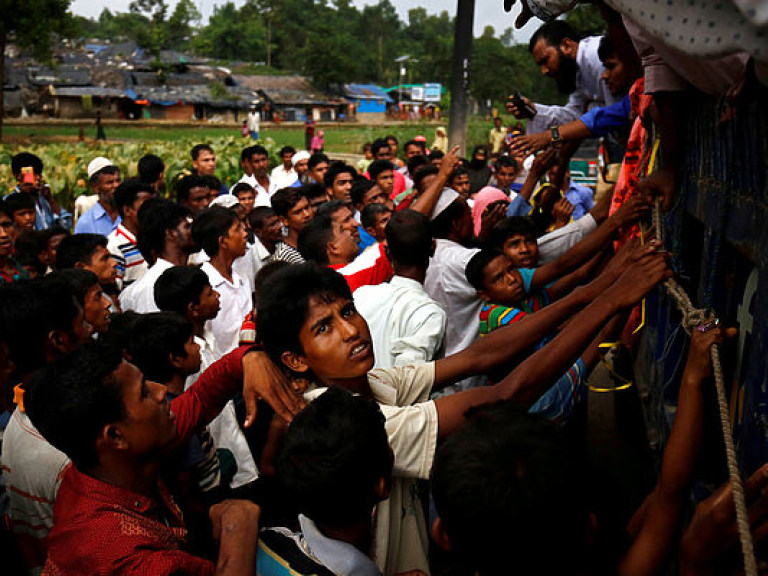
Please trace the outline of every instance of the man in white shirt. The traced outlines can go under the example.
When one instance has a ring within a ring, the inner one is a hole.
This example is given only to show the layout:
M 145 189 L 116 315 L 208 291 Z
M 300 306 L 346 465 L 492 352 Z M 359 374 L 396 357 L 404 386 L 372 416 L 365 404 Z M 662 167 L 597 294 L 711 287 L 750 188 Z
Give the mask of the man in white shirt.
M 202 248 L 210 259 L 203 264 L 201 269 L 208 276 L 211 286 L 220 294 L 221 306 L 218 314 L 209 324 L 221 353 L 226 354 L 238 346 L 240 329 L 247 314 L 252 311 L 253 305 L 250 283 L 243 279 L 233 267 L 233 262 L 246 253 L 247 243 L 247 235 L 244 227 L 234 211 L 220 206 L 214 206 L 201 213 L 192 224 L 192 235 L 196 244 Z
M 139 230 L 137 241 L 139 249 L 150 266 L 145 274 L 120 294 L 120 304 L 123 311 L 131 310 L 139 313 L 158 312 L 154 296 L 154 284 L 165 270 L 174 266 L 187 264 L 188 258 L 194 247 L 191 236 L 191 220 L 187 209 L 168 200 L 157 198 L 146 200 L 139 211 Z
M 256 106 L 252 106 L 248 114 L 247 120 L 247 124 L 251 139 L 254 140 L 259 140 L 260 123 L 260 112 L 256 110 Z
M 282 163 L 274 168 L 270 174 L 270 178 L 274 183 L 277 190 L 291 185 L 298 180 L 298 175 L 294 167 L 292 160 L 297 151 L 291 146 L 284 146 L 278 153 Z
M 446 313 L 425 291 L 423 285 L 434 245 L 426 216 L 411 210 L 404 210 L 394 214 L 386 228 L 387 249 L 389 258 L 395 274 L 390 282 L 372 286 L 363 286 L 354 293 L 355 305 L 370 327 L 375 359 L 374 368 L 388 368 L 432 361 L 441 349 L 445 332 Z
M 530 102 L 526 97 L 525 101 L 533 107 L 535 114 L 527 123 L 526 129 L 529 134 L 541 132 L 576 119 L 586 112 L 591 105 L 603 106 L 615 103 L 618 99 L 612 95 L 601 77 L 604 67 L 598 55 L 600 37 L 595 36 L 582 39 L 566 22 L 558 20 L 543 25 L 532 36 L 529 45 L 529 49 L 542 74 L 556 80 L 560 92 L 569 95 L 568 103 L 564 106 L 547 105 Z M 526 118 L 524 111 L 513 105 L 507 107 L 517 119 Z

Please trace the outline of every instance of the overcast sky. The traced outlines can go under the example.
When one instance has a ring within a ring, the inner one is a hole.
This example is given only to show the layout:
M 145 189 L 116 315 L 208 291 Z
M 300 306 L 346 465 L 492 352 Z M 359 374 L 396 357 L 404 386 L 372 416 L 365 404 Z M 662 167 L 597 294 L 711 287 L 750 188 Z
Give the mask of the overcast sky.
M 519 10 L 516 5 L 511 14 L 504 13 L 502 0 L 476 0 L 476 7 L 474 31 L 476 36 L 481 34 L 486 25 L 494 26 L 497 35 L 500 35 L 505 28 L 513 26 L 513 20 Z M 106 6 L 113 12 L 127 11 L 131 0 L 72 0 L 71 9 L 75 14 L 91 17 L 97 17 Z M 455 14 L 457 0 L 429 0 L 427 10 L 431 13 L 437 13 L 447 10 L 451 15 Z M 407 14 L 409 9 L 427 4 L 424 0 L 391 0 L 403 20 L 407 20 Z M 197 5 L 206 21 L 213 11 L 213 7 L 218 4 L 224 3 L 225 0 L 196 0 Z M 520 30 L 515 32 L 515 37 L 518 42 L 526 42 L 530 36 L 540 23 L 534 18 L 527 26 Z M 361 6 L 369 4 L 376 4 L 378 0 L 353 0 L 354 4 Z M 171 12 L 177 0 L 167 0 Z M 234 0 L 235 5 L 241 5 L 246 0 Z

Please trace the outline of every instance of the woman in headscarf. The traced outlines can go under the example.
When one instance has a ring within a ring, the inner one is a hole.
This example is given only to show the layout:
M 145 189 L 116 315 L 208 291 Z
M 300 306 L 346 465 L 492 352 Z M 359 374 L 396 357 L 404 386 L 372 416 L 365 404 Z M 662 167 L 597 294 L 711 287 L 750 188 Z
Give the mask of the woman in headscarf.
M 503 209 L 498 209 L 499 218 L 494 218 L 492 223 L 488 221 L 486 233 L 493 225 L 497 220 L 506 216 L 506 208 L 510 202 L 509 196 L 499 189 L 490 186 L 486 186 L 477 193 L 474 199 L 473 211 L 474 233 L 477 238 L 481 240 L 481 233 L 483 226 L 483 216 L 488 212 L 487 216 L 489 217 L 496 206 L 503 205 Z
M 435 139 L 431 147 L 432 150 L 439 150 L 444 153 L 448 153 L 448 140 L 445 129 L 444 127 L 437 127 L 435 135 Z

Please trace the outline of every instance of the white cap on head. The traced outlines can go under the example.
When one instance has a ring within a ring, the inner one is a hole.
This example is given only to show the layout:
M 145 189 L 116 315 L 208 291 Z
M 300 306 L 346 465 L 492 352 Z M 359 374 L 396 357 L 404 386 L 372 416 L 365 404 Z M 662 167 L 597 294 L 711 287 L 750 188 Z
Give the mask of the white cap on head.
M 211 202 L 210 206 L 220 206 L 226 208 L 231 208 L 239 203 L 237 197 L 232 194 L 223 194 L 225 195 L 218 196 Z
M 88 164 L 87 171 L 88 177 L 89 179 L 95 174 L 104 168 L 111 166 L 113 166 L 113 163 L 105 157 L 100 156 L 95 158 Z
M 303 150 L 296 152 L 292 157 L 292 165 L 295 166 L 300 161 L 304 160 L 308 160 L 310 157 L 310 153 L 304 150 Z
M 451 204 L 458 198 L 460 197 L 459 193 L 452 189 L 445 186 L 442 191 L 440 196 L 430 216 L 430 220 L 434 220 L 437 217 Z

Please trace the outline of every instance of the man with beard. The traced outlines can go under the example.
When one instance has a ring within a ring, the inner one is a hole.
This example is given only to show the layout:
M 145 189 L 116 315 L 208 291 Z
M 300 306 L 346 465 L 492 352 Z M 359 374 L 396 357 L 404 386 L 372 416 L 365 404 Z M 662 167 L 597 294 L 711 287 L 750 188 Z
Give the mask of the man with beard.
M 604 67 L 598 55 L 600 37 L 593 36 L 582 39 L 566 22 L 557 20 L 540 27 L 530 39 L 529 49 L 542 74 L 555 80 L 560 91 L 570 96 L 566 106 L 553 106 L 530 102 L 527 98 L 523 98 L 534 109 L 534 116 L 527 121 L 527 130 L 528 134 L 540 132 L 576 119 L 586 111 L 591 104 L 602 106 L 616 102 L 619 98 L 612 96 L 602 77 Z M 513 104 L 507 109 L 518 119 L 525 118 L 525 112 Z M 553 139 L 557 139 L 558 135 L 553 134 Z

